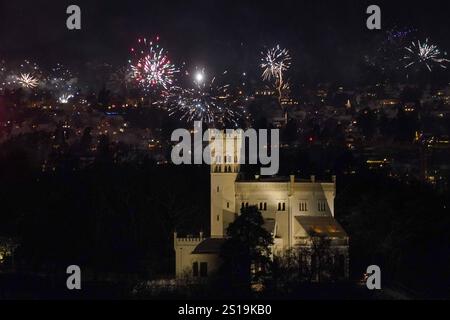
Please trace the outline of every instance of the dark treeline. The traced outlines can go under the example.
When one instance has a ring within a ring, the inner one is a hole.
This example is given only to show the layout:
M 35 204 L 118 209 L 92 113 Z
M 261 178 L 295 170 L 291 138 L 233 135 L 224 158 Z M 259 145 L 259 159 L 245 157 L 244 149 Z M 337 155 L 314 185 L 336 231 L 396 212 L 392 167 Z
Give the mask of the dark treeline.
M 0 195 L 2 205 L 0 231 L 2 235 L 14 238 L 20 243 L 15 255 L 15 267 L 24 271 L 64 271 L 68 265 L 75 264 L 97 273 L 120 273 L 137 275 L 148 278 L 172 275 L 174 267 L 173 246 L 173 231 L 187 234 L 204 230 L 209 218 L 209 183 L 208 168 L 192 166 L 188 167 L 160 167 L 149 160 L 139 165 L 127 164 L 97 163 L 77 171 L 63 170 L 41 174 L 27 169 L 26 162 L 18 154 L 16 161 L 2 161 Z
M 208 166 L 159 166 L 146 157 L 117 163 L 109 155 L 106 141 L 105 146 L 99 149 L 94 162 L 86 166 L 59 165 L 56 169 L 43 172 L 31 164 L 30 150 L 3 144 L 0 154 L 0 200 L 2 204 L 0 212 L 0 236 L 14 238 L 19 245 L 14 256 L 14 269 L 21 272 L 65 273 L 65 267 L 74 264 L 82 266 L 94 279 L 105 274 L 120 274 L 130 278 L 153 279 L 172 276 L 174 272 L 173 234 L 175 230 L 184 235 L 197 233 L 202 230 L 208 235 L 210 202 L 209 170 Z M 450 217 L 448 196 L 438 194 L 433 189 L 418 183 L 396 181 L 362 169 L 361 161 L 354 159 L 345 152 L 334 152 L 334 157 L 329 156 L 328 148 L 316 146 L 303 148 L 292 157 L 283 152 L 281 159 L 287 158 L 291 161 L 281 161 L 281 174 L 300 173 L 304 179 L 307 174 L 338 173 L 335 216 L 343 225 L 350 237 L 350 258 L 352 279 L 360 279 L 370 263 L 381 266 L 384 283 L 400 284 L 427 296 L 448 294 L 450 274 Z M 356 176 L 342 174 L 350 164 L 359 172 Z M 58 161 L 67 161 L 66 157 Z
M 373 175 L 338 179 L 336 205 L 336 217 L 342 224 L 350 236 L 350 255 L 351 271 L 354 277 L 360 277 L 369 265 L 375 264 L 381 267 L 383 278 L 383 283 L 403 286 L 412 290 L 413 294 L 426 297 L 449 297 L 448 292 L 450 285 L 450 207 L 450 198 L 446 195 L 438 195 L 433 189 L 418 183 L 403 183 L 390 179 Z

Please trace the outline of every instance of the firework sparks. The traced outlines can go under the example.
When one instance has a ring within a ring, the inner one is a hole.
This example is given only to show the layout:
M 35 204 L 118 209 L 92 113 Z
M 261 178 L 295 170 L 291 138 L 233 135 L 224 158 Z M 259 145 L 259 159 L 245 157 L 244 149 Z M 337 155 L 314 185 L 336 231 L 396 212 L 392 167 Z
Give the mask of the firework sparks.
M 445 64 L 450 61 L 450 60 L 443 58 L 441 52 L 436 45 L 429 44 L 427 38 L 424 43 L 419 42 L 421 41 L 412 42 L 411 46 L 404 48 L 408 52 L 403 58 L 407 64 L 406 63 L 405 68 L 409 68 L 415 66 L 419 67 L 424 66 L 431 72 L 434 64 L 435 65 L 442 68 L 447 68 Z
M 59 97 L 58 101 L 62 104 L 66 104 L 69 103 L 70 99 L 74 98 L 75 97 L 71 94 L 63 94 Z
M 109 80 L 109 85 L 115 92 L 119 92 L 123 93 L 127 92 L 127 91 L 131 85 L 133 77 L 133 72 L 130 67 L 122 67 L 112 74 Z
M 159 38 L 154 41 L 147 41 L 147 39 L 139 39 L 138 42 L 140 49 L 131 48 L 131 50 L 133 57 L 129 62 L 132 70 L 132 76 L 137 82 L 141 86 L 147 90 L 151 88 L 161 88 L 168 90 L 173 83 L 175 74 L 179 71 L 171 62 L 168 56 L 162 47 L 158 44 Z
M 15 88 L 20 87 L 30 89 L 36 88 L 37 86 L 43 84 L 41 83 L 42 75 L 42 71 L 36 63 L 33 63 L 28 60 L 24 60 L 24 62 L 20 64 L 17 68 L 11 68 L 11 70 L 6 77 L 4 83 L 9 87 Z
M 285 78 L 284 73 L 290 68 L 291 64 L 291 58 L 287 49 L 281 49 L 279 45 L 275 47 L 270 49 L 265 53 L 262 53 L 261 67 L 263 70 L 262 77 L 264 81 L 273 81 L 274 79 L 274 84 L 278 92 L 278 98 L 280 107 L 283 94 L 289 87 L 289 83 Z
M 394 26 L 394 27 L 386 31 L 382 40 L 374 42 L 374 47 L 370 49 L 370 54 L 364 56 L 365 62 L 372 68 L 387 78 L 395 77 L 403 66 L 398 63 L 404 56 L 404 49 L 411 41 L 417 30 L 411 27 L 400 27 Z
M 393 44 L 396 45 L 397 43 L 401 43 L 408 38 L 417 31 L 417 29 L 409 27 L 398 27 L 396 26 L 386 31 L 386 38 L 383 45 Z
M 21 74 L 18 78 L 17 81 L 22 87 L 31 89 L 37 87 L 38 83 L 39 83 L 37 79 L 28 73 L 23 73 L 25 74 Z
M 238 95 L 233 94 L 229 84 L 221 85 L 217 84 L 216 77 L 209 81 L 207 80 L 204 71 L 197 71 L 194 76 L 194 87 L 187 89 L 177 87 L 172 90 L 168 103 L 170 116 L 179 116 L 180 120 L 189 122 L 196 121 L 202 121 L 208 124 L 213 125 L 229 123 L 236 126 L 239 120 L 245 112 L 244 108 Z
M 6 85 L 7 71 L 6 64 L 4 60 L 0 60 L 0 91 L 4 90 Z
M 279 80 L 283 78 L 283 73 L 289 69 L 291 65 L 291 58 L 287 49 L 281 49 L 279 45 L 275 47 L 270 49 L 265 53 L 262 53 L 263 55 L 261 66 L 263 70 L 262 76 L 264 81 L 269 81 L 273 79 Z
M 200 71 L 198 71 L 195 75 L 195 80 L 197 84 L 202 84 L 204 82 L 205 78 L 204 70 Z
M 71 71 L 63 66 L 63 65 L 58 63 L 55 67 L 51 68 L 50 72 L 46 78 L 47 87 L 51 90 L 59 93 L 63 92 L 63 94 L 69 91 L 73 91 L 75 86 L 77 82 L 77 78 L 73 75 Z

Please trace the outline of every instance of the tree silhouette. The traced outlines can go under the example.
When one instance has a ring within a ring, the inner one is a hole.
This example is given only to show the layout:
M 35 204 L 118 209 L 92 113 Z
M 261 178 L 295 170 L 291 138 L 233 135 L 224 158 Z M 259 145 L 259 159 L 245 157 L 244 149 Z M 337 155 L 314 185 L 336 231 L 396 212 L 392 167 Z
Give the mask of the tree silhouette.
M 255 205 L 241 209 L 241 213 L 234 222 L 230 224 L 227 230 L 228 240 L 223 244 L 221 255 L 224 261 L 223 266 L 223 270 L 225 274 L 231 281 L 233 285 L 243 286 L 248 289 L 252 284 L 259 283 L 270 273 L 271 257 L 271 246 L 273 243 L 272 235 L 263 227 L 264 219 Z

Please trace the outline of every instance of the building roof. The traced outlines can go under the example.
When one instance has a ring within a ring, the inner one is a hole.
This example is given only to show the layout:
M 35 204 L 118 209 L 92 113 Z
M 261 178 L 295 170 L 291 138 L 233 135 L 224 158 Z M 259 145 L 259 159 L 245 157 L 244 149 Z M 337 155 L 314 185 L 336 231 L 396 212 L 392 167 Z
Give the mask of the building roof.
M 226 240 L 226 238 L 207 238 L 198 244 L 192 253 L 193 254 L 215 254 L 219 253 L 223 244 Z
M 243 177 L 239 176 L 236 182 L 241 182 L 245 183 L 246 182 L 256 183 L 261 182 L 274 182 L 285 183 L 290 181 L 289 177 L 277 176 L 260 176 L 259 178 L 253 177 Z
M 309 236 L 313 236 L 315 234 L 324 235 L 330 237 L 336 237 L 340 238 L 349 237 L 345 231 L 339 223 L 331 216 L 297 216 L 296 219 L 308 234 Z
M 277 183 L 289 183 L 290 181 L 290 177 L 288 176 L 252 176 L 254 177 L 239 175 L 237 178 L 236 182 L 239 183 L 266 183 L 270 182 Z M 295 183 L 312 183 L 311 179 L 295 177 Z M 334 181 L 319 180 L 317 179 L 313 182 L 318 183 L 331 183 Z

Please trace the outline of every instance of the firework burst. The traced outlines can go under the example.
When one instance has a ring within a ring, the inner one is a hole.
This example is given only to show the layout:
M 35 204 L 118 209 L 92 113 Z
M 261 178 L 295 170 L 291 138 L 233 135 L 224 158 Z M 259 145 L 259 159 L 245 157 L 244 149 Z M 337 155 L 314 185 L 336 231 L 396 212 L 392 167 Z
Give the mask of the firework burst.
M 420 41 L 412 42 L 411 46 L 404 48 L 407 52 L 403 59 L 406 63 L 405 68 L 417 67 L 420 68 L 424 65 L 430 73 L 435 66 L 442 68 L 447 68 L 445 64 L 449 62 L 449 60 L 443 57 L 441 52 L 436 45 L 429 44 L 427 39 L 422 44 Z
M 116 92 L 125 93 L 131 87 L 133 78 L 133 72 L 130 67 L 122 67 L 112 74 L 108 82 L 109 86 Z
M 187 88 L 174 87 L 168 100 L 169 110 L 170 116 L 177 116 L 180 120 L 188 122 L 201 121 L 212 126 L 230 124 L 237 126 L 239 120 L 245 113 L 242 97 L 234 92 L 229 84 L 217 84 L 217 80 L 215 77 L 211 80 L 207 80 L 206 74 L 203 71 L 195 73 L 193 84 L 193 88 Z
M 23 73 L 17 78 L 17 82 L 24 88 L 32 89 L 37 87 L 39 82 L 37 78 L 34 77 L 28 73 Z
M 146 91 L 152 89 L 162 89 L 167 90 L 172 86 L 174 79 L 174 75 L 179 71 L 171 62 L 164 49 L 158 44 L 159 38 L 154 41 L 147 41 L 147 39 L 138 39 L 138 48 L 132 48 L 131 50 L 133 58 L 129 61 L 131 68 L 132 76 L 140 86 L 144 88 Z
M 69 103 L 70 99 L 71 99 L 75 97 L 71 94 L 69 94 L 65 93 L 67 94 L 62 94 L 58 99 L 59 103 L 64 104 L 65 104 Z
M 291 58 L 287 49 L 281 49 L 279 45 L 275 47 L 270 49 L 266 52 L 262 54 L 261 67 L 263 70 L 262 76 L 264 81 L 269 81 L 273 79 L 279 80 L 283 78 L 283 73 L 289 69 L 291 65 Z
M 58 63 L 51 69 L 46 78 L 46 84 L 49 89 L 58 93 L 64 92 L 64 93 L 73 91 L 75 86 L 77 82 L 77 78 L 72 74 L 72 72 L 61 64 Z
M 262 52 L 261 67 L 263 70 L 262 77 L 264 81 L 273 81 L 278 93 L 278 100 L 281 107 L 281 100 L 282 102 L 283 93 L 289 88 L 289 84 L 285 77 L 285 72 L 288 71 L 291 65 L 291 58 L 287 49 L 281 49 L 279 45 L 275 47 L 270 49 L 266 52 Z
M 41 79 L 43 79 L 41 70 L 37 64 L 33 63 L 28 60 L 27 59 L 16 68 L 12 69 L 11 73 L 6 77 L 6 84 L 11 87 L 15 88 L 19 87 L 29 89 L 33 89 L 41 85 L 42 85 Z
M 375 38 L 375 40 L 370 47 L 369 51 L 370 53 L 364 56 L 365 61 L 372 71 L 386 79 L 390 79 L 395 80 L 400 74 L 403 75 L 401 71 L 403 68 L 403 64 L 398 62 L 404 58 L 404 49 L 414 38 L 417 29 L 410 27 L 401 27 L 395 26 L 388 30 L 383 34 L 380 34 L 381 39 Z
M 417 29 L 409 27 L 398 27 L 396 26 L 386 31 L 386 37 L 384 41 L 382 46 L 387 45 L 392 45 L 397 46 L 397 44 L 405 43 L 404 42 L 404 41 L 410 38 L 413 34 L 417 32 Z

